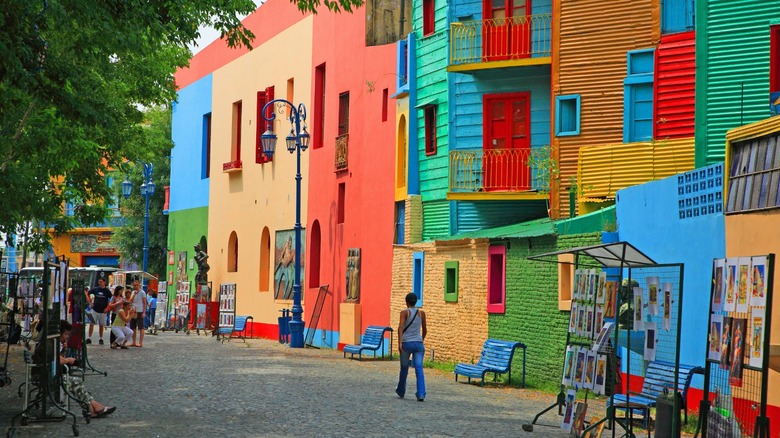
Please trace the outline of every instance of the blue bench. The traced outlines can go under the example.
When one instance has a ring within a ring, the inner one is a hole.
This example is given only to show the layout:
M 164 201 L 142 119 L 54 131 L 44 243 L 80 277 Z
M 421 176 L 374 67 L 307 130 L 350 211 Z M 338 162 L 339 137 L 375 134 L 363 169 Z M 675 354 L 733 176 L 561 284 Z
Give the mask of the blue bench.
M 241 339 L 245 342 L 247 336 L 239 334 L 245 331 L 247 326 L 248 320 L 253 320 L 253 316 L 236 316 L 234 320 L 234 324 L 232 328 L 230 327 L 223 327 L 219 328 L 217 333 L 218 337 L 224 344 L 225 340 L 229 340 L 234 337 Z
M 675 364 L 671 362 L 659 361 L 653 361 L 648 364 L 641 392 L 639 394 L 631 392 L 628 396 L 624 394 L 614 394 L 614 400 L 615 408 L 619 410 L 627 410 L 627 398 L 630 403 L 632 414 L 636 412 L 643 414 L 643 427 L 647 429 L 650 412 L 650 408 L 656 407 L 656 399 L 663 394 L 665 390 L 671 390 L 675 388 L 680 395 L 681 407 L 685 413 L 685 421 L 687 425 L 687 397 L 693 374 L 704 374 L 704 367 L 680 364 L 677 382 L 675 384 Z
M 456 383 L 459 375 L 468 377 L 469 384 L 472 377 L 482 379 L 482 385 L 484 386 L 486 372 L 493 373 L 495 382 L 498 374 L 508 373 L 508 382 L 511 382 L 511 364 L 515 351 L 518 347 L 523 349 L 522 378 L 521 386 L 525 387 L 525 379 L 526 345 L 522 343 L 492 339 L 488 339 L 483 346 L 480 358 L 477 364 L 469 364 L 461 363 L 457 364 L 454 371 Z
M 373 351 L 375 358 L 377 350 L 382 349 L 382 356 L 384 359 L 384 336 L 385 332 L 390 332 L 390 347 L 389 349 L 390 359 L 392 359 L 392 342 L 393 330 L 391 327 L 379 326 L 368 326 L 362 336 L 360 345 L 345 345 L 343 350 L 345 358 L 347 353 L 351 353 L 351 357 L 353 360 L 355 354 L 359 354 L 359 360 L 362 360 L 362 351 Z

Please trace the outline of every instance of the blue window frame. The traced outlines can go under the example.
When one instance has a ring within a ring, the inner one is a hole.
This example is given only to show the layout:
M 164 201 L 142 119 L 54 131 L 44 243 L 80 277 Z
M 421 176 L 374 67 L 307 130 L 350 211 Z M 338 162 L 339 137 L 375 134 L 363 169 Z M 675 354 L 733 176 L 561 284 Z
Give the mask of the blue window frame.
M 423 288 L 424 266 L 424 252 L 414 252 L 413 255 L 412 289 L 412 291 L 418 298 L 417 306 L 422 308 L 423 302 Z
M 661 0 L 661 26 L 663 34 L 682 32 L 693 30 L 695 29 L 695 0 Z
M 395 228 L 394 233 L 395 235 L 394 244 L 404 245 L 405 221 L 405 201 L 400 201 L 395 203 Z
M 654 78 L 654 49 L 631 51 L 627 52 L 627 75 L 624 81 L 624 142 L 626 143 L 651 140 L 653 135 Z
M 555 129 L 556 136 L 574 136 L 580 134 L 580 95 L 564 95 L 556 97 L 555 112 L 556 112 Z

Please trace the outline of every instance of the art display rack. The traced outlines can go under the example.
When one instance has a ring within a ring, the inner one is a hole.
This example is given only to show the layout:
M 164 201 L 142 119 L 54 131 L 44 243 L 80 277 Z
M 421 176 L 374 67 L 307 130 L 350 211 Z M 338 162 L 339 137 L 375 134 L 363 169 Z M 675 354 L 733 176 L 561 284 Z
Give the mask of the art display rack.
M 219 298 L 219 310 L 217 336 L 218 341 L 232 336 L 233 329 L 235 328 L 236 308 L 236 283 L 220 283 Z
M 572 310 L 564 348 L 561 389 L 555 403 L 538 413 L 531 423 L 522 425 L 524 430 L 531 431 L 541 416 L 557 407 L 558 415 L 564 417 L 560 425 L 566 430 L 568 422 L 574 428 L 573 417 L 576 413 L 576 403 L 584 403 L 586 410 L 591 390 L 586 382 L 565 376 L 567 370 L 577 371 L 578 354 L 584 349 L 596 348 L 597 358 L 604 357 L 608 363 L 603 392 L 610 398 L 600 420 L 588 422 L 582 417 L 591 418 L 592 414 L 581 414 L 582 428 L 574 434 L 579 437 L 602 432 L 606 425 L 612 436 L 635 437 L 633 415 L 636 409 L 624 409 L 637 406 L 631 402 L 632 392 L 639 392 L 647 364 L 652 360 L 663 360 L 674 364 L 674 379 L 679 376 L 683 264 L 658 264 L 627 242 L 615 242 L 565 250 L 532 256 L 527 259 L 571 265 L 575 273 L 572 295 Z M 582 331 L 577 326 L 582 309 L 587 323 L 587 311 L 597 312 L 599 300 L 591 296 L 598 293 L 598 281 L 592 294 L 588 285 L 584 299 L 578 291 L 582 290 L 581 281 L 583 269 L 589 277 L 600 269 L 597 279 L 604 278 L 605 283 L 604 313 L 607 313 L 607 294 L 614 294 L 614 317 L 603 317 L 604 324 L 613 324 L 607 342 L 598 339 L 595 329 Z M 619 380 L 625 400 L 615 400 L 615 379 Z M 673 412 L 679 412 L 680 406 L 678 398 L 673 396 Z M 650 289 L 647 285 L 655 285 L 654 300 L 650 303 Z M 573 254 L 573 262 L 558 257 L 565 254 Z M 668 305 L 664 304 L 664 289 L 669 292 Z M 673 416 L 672 427 L 678 427 L 679 417 Z M 569 351 L 576 351 L 573 363 Z M 617 426 L 625 432 L 617 433 Z M 637 313 L 637 303 L 642 305 Z
M 772 310 L 775 254 L 757 256 L 714 259 L 713 263 L 706 348 L 707 353 L 704 384 L 704 394 L 700 407 L 700 419 L 696 434 L 705 438 L 732 437 L 768 438 L 770 434 L 770 419 L 767 414 Z
M 195 329 L 197 335 L 200 335 L 200 331 L 204 331 L 204 333 L 208 335 L 208 331 L 216 332 L 216 326 L 215 321 L 212 321 L 212 302 L 211 300 L 213 292 L 213 283 L 211 281 L 204 283 L 196 284 L 195 298 L 195 310 L 196 316 L 192 322 L 192 326 L 191 329 Z M 208 295 L 206 300 L 201 301 L 200 298 L 203 298 L 203 294 L 201 291 L 201 287 L 205 284 L 208 288 Z M 203 323 L 201 325 L 199 307 L 201 305 L 205 306 L 205 313 L 203 316 Z
M 164 331 L 169 328 L 168 311 L 168 296 L 167 287 L 168 285 L 166 281 L 158 281 L 157 305 L 155 315 L 155 323 L 153 329 L 154 333 L 159 329 Z
M 177 334 L 179 330 L 182 330 L 189 334 L 190 294 L 190 281 L 177 281 L 176 286 L 176 300 L 174 303 L 174 329 Z
M 79 353 L 82 361 L 85 372 L 89 371 L 91 373 L 97 375 L 107 376 L 107 372 L 99 370 L 91 364 L 88 353 L 90 344 L 87 343 L 88 336 L 85 311 L 87 307 L 86 297 L 84 291 L 86 287 L 86 282 L 82 279 L 78 279 L 72 278 L 70 282 L 70 286 L 72 290 L 72 302 L 75 307 L 73 314 L 73 333 L 76 329 L 80 330 L 81 346 Z M 111 326 L 110 324 L 106 326 L 110 333 Z

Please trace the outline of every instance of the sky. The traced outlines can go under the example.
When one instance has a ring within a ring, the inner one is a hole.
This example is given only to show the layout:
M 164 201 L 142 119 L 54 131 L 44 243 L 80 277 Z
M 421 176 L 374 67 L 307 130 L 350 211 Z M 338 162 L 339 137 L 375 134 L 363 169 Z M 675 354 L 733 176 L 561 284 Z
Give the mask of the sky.
M 214 41 L 219 38 L 220 34 L 219 32 L 211 27 L 202 26 L 199 30 L 201 37 L 197 39 L 195 44 L 190 46 L 190 48 L 192 51 L 193 55 L 196 54 L 207 46 Z M 259 6 L 267 0 L 254 0 L 254 3 Z M 243 15 L 239 17 L 242 21 L 247 15 Z

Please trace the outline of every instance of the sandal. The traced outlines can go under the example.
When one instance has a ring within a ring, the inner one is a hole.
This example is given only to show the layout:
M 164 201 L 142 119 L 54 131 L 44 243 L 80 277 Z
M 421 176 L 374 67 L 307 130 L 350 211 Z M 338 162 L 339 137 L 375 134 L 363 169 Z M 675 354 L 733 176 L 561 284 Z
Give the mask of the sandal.
M 112 349 L 116 349 L 118 348 L 116 344 L 113 344 L 109 347 Z

